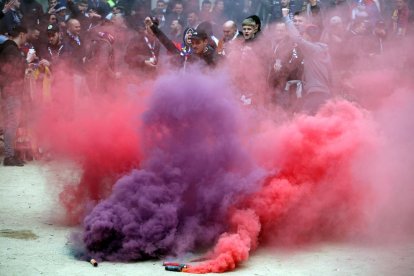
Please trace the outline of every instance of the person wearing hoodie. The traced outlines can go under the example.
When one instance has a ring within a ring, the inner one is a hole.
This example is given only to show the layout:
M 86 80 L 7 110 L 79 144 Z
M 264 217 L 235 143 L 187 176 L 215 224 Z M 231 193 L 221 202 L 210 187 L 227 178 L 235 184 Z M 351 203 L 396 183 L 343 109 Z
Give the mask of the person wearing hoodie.
M 284 8 L 282 11 L 288 32 L 288 33 L 291 38 L 298 46 L 304 58 L 304 73 L 303 86 L 304 94 L 301 106 L 297 107 L 297 111 L 303 112 L 310 115 L 316 114 L 319 108 L 331 98 L 331 60 L 327 44 L 319 42 L 320 34 L 320 30 L 318 26 L 314 25 L 309 25 L 305 26 L 303 34 L 301 35 L 295 26 L 289 15 L 289 9 Z

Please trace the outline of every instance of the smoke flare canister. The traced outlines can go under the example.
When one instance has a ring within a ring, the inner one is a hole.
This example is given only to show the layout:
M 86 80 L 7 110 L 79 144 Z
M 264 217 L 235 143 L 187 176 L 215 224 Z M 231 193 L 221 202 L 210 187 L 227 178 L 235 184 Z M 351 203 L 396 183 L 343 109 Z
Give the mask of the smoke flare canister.
M 175 262 L 171 262 L 165 261 L 167 262 L 163 262 L 163 266 L 179 266 L 182 264 Z
M 179 266 L 165 266 L 165 270 L 170 271 L 181 272 L 183 268 L 184 267 Z
M 98 262 L 94 259 L 91 259 L 90 262 L 94 267 L 97 267 L 98 266 Z

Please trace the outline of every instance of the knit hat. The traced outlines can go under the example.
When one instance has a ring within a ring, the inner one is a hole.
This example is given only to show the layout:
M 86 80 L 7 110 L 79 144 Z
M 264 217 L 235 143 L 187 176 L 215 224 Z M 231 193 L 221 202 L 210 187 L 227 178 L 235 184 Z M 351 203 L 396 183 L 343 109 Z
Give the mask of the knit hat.
M 66 6 L 59 3 L 55 6 L 55 12 L 57 13 L 59 12 L 67 9 Z

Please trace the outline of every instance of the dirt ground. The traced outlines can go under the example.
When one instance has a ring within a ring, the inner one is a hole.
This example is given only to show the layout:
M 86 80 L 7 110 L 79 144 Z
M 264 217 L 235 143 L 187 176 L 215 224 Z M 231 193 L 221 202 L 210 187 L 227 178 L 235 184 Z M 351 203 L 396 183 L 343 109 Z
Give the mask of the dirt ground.
M 68 245 L 68 236 L 73 229 L 61 226 L 54 223 L 53 215 L 56 208 L 54 193 L 50 190 L 50 185 L 46 185 L 46 178 L 48 174 L 58 175 L 62 172 L 57 169 L 31 162 L 23 167 L 6 167 L 0 166 L 0 275 L 11 276 L 34 275 L 169 275 L 175 272 L 164 271 L 160 261 L 152 261 L 133 263 L 101 263 L 97 268 L 86 262 L 77 260 L 71 255 Z M 251 258 L 236 270 L 225 275 L 270 275 L 414 275 L 414 238 L 410 242 L 402 242 L 397 244 L 379 245 L 336 244 L 326 243 L 288 251 L 271 248 L 262 248 L 252 254 Z

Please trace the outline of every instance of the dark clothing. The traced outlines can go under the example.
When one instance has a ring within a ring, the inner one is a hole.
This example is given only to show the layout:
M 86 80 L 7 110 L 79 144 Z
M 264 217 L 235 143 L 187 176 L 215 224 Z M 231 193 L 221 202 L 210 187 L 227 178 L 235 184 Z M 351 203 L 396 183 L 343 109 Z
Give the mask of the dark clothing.
M 219 56 L 216 52 L 211 46 L 207 46 L 206 51 L 204 51 L 202 55 L 197 55 L 189 51 L 184 53 L 178 49 L 175 45 L 157 26 L 153 25 L 151 29 L 155 35 L 165 47 L 169 53 L 173 55 L 172 63 L 177 66 L 184 67 L 189 63 L 193 63 L 202 60 L 206 63 L 205 64 L 211 67 L 216 67 L 219 57 Z
M 87 80 L 89 88 L 92 92 L 101 93 L 106 93 L 110 91 L 110 88 L 115 79 L 115 62 L 114 49 L 112 44 L 108 40 L 101 38 L 97 38 L 92 41 L 86 57 L 86 63 L 85 65 L 87 69 L 89 74 Z
M 68 8 L 71 13 L 71 14 L 70 18 L 76 19 L 80 22 L 81 26 L 81 36 L 85 37 L 86 32 L 87 32 L 92 28 L 100 23 L 100 19 L 91 18 L 87 16 L 79 10 L 78 6 L 73 2 L 72 1 L 67 3 Z
M 295 43 L 296 42 L 304 57 L 304 71 L 303 86 L 305 94 L 303 98 L 303 103 L 300 108 L 302 112 L 312 115 L 316 114 L 317 110 L 331 97 L 332 73 L 331 59 L 327 45 L 319 42 L 313 42 L 306 40 L 300 36 L 299 32 L 294 25 L 292 21 L 289 17 L 285 17 L 286 24 L 289 35 Z
M 93 10 L 103 17 L 104 17 L 110 13 L 111 11 L 111 9 L 109 5 L 106 1 L 102 0 L 89 0 L 88 3 L 88 8 Z
M 5 154 L 6 159 L 15 156 L 14 146 L 16 137 L 17 128 L 20 121 L 20 111 L 22 94 L 23 94 L 26 63 L 25 59 L 18 46 L 13 40 L 8 40 L 2 44 L 2 51 L 0 57 L 0 74 L 1 102 L 4 121 L 4 132 Z
M 150 73 L 150 74 L 155 72 L 155 68 L 151 68 L 145 64 L 145 61 L 151 59 L 157 60 L 159 55 L 160 49 L 160 45 L 158 41 L 153 41 L 144 35 L 143 34 L 135 37 L 129 42 L 124 59 L 128 65 L 130 69 L 134 71 L 138 70 L 139 72 L 146 73 Z
M 9 10 L 4 16 L 4 17 L 0 22 L 0 34 L 10 33 L 16 26 L 18 26 L 22 25 L 22 14 L 17 10 Z
M 63 43 L 58 43 L 60 44 L 54 45 L 48 44 L 41 47 L 40 54 L 41 58 L 43 58 L 51 62 L 51 67 L 53 70 L 57 67 L 58 67 L 60 63 L 62 60 L 62 56 L 64 56 L 65 49 Z
M 65 32 L 63 36 L 62 43 L 65 50 L 62 55 L 62 57 L 66 60 L 73 70 L 80 72 L 84 71 L 83 64 L 83 60 L 86 55 L 86 53 L 85 48 L 83 40 L 80 39 L 80 37 L 76 37 L 69 33 L 69 32 Z
M 0 85 L 3 89 L 2 90 L 2 96 L 9 95 L 15 95 L 19 96 L 22 94 L 24 77 L 25 74 L 26 64 L 25 58 L 23 54 L 20 50 L 17 44 L 12 40 L 8 40 L 3 43 L 2 47 L 2 51 L 0 57 Z
M 20 9 L 24 18 L 25 24 L 28 26 L 32 26 L 39 25 L 44 16 L 44 13 L 42 5 L 37 2 L 36 0 L 23 0 L 21 3 Z
M 272 53 L 268 56 L 271 56 L 269 67 L 269 83 L 271 87 L 279 91 L 284 90 L 287 80 L 301 80 L 302 78 L 303 68 L 302 64 L 303 58 L 293 42 L 289 38 L 284 38 L 278 43 L 273 43 L 272 48 Z
M 331 80 L 331 59 L 327 45 L 319 42 L 311 42 L 302 38 L 291 20 L 287 17 L 285 19 L 288 32 L 293 41 L 297 43 L 300 50 L 304 57 L 304 89 L 306 94 L 316 92 L 330 94 Z

